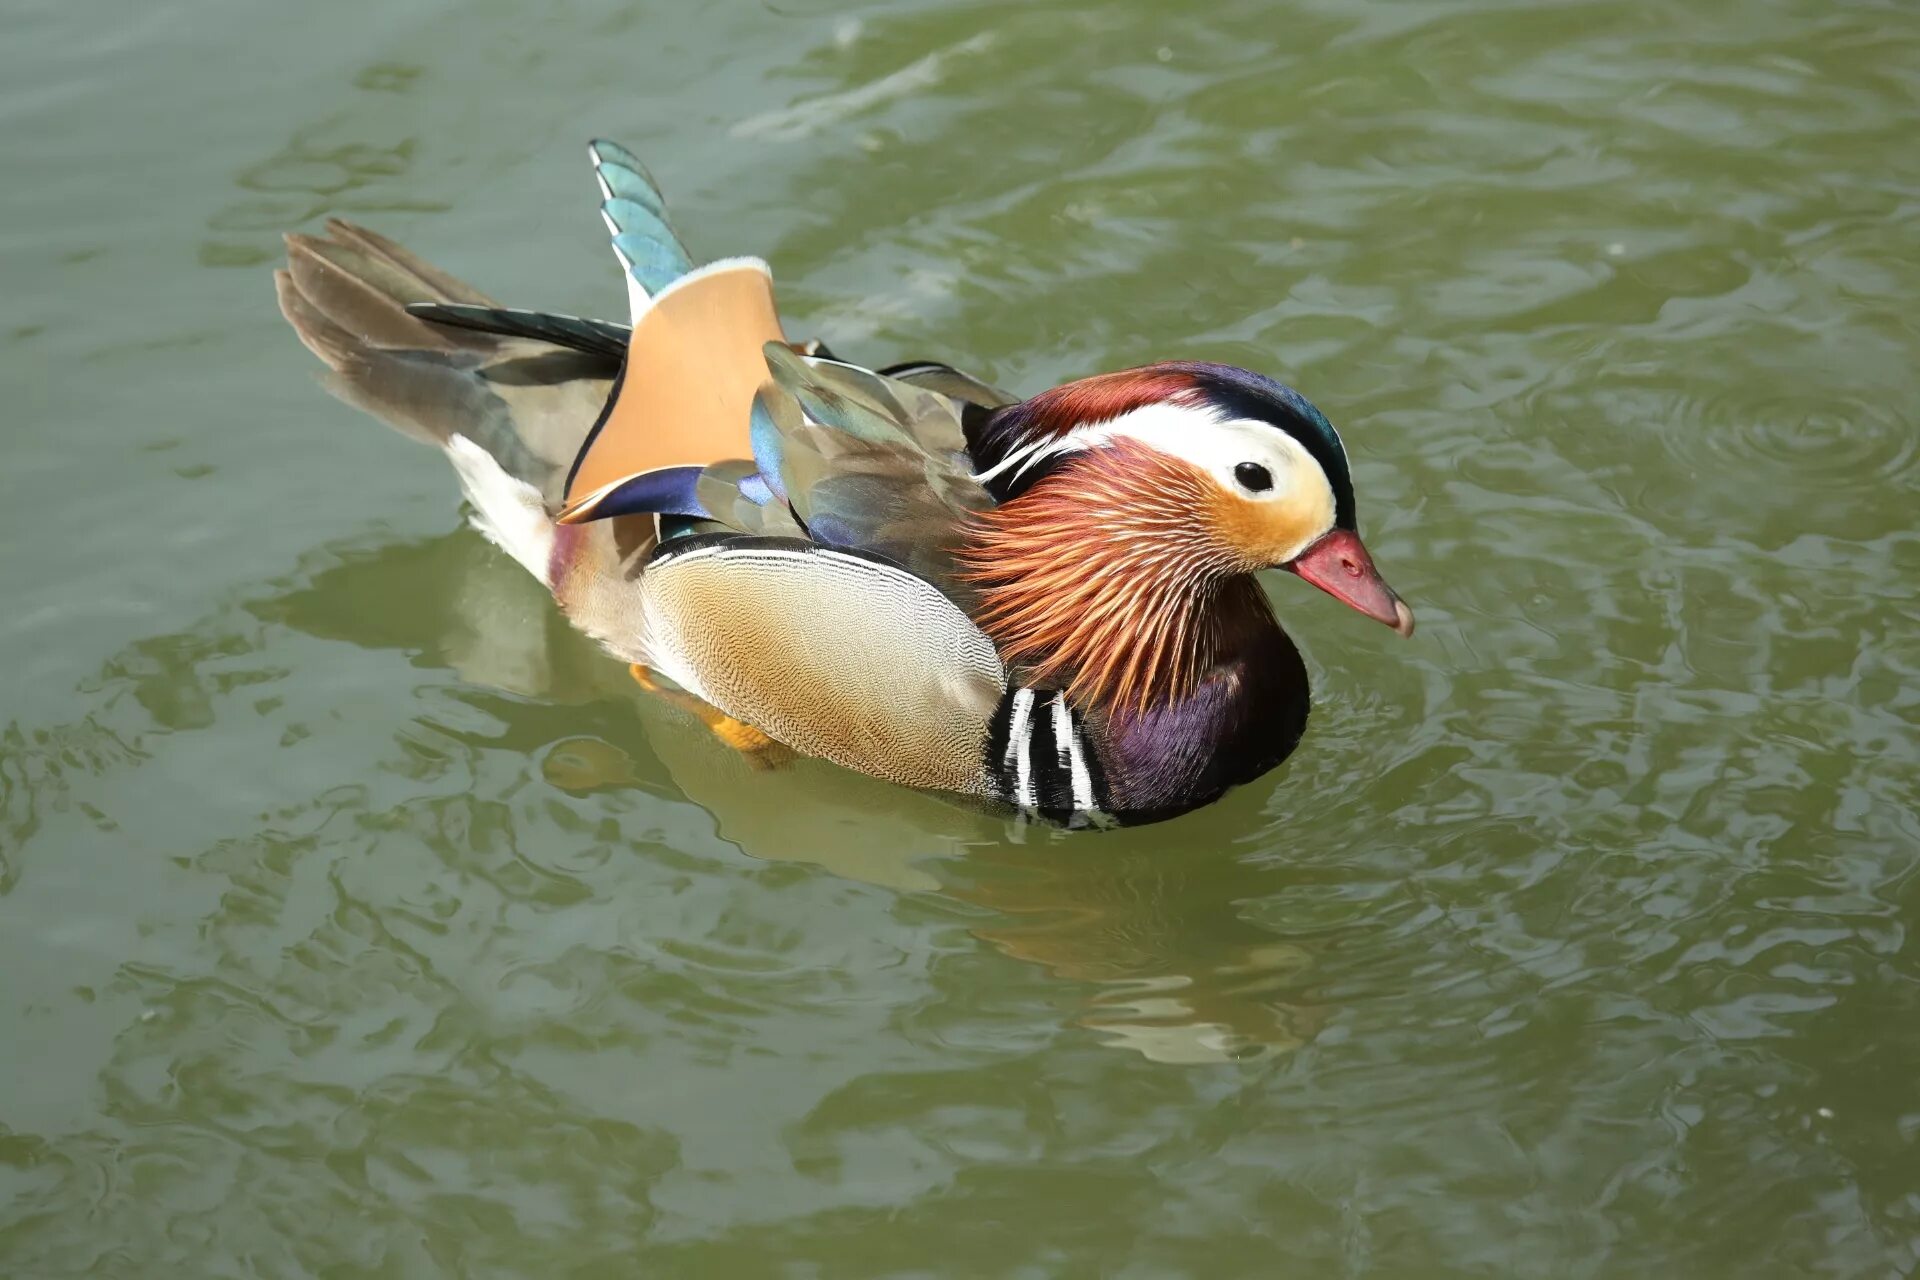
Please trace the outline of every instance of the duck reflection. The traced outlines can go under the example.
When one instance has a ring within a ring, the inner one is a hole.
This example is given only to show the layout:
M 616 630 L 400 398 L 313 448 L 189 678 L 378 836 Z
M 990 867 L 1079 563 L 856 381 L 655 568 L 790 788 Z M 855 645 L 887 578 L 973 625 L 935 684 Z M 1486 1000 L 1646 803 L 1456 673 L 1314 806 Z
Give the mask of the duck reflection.
M 1166 1062 L 1213 1062 L 1270 1056 L 1300 1046 L 1316 1032 L 1322 1013 L 1298 995 L 1309 974 L 1310 953 L 1246 920 L 1236 902 L 1272 892 L 1272 885 L 1224 853 L 1126 841 L 1135 834 L 1126 832 L 1045 847 L 979 847 L 942 882 L 943 891 L 1000 912 L 1007 920 L 974 931 L 1008 955 L 1093 987 L 1081 1024 L 1103 1034 L 1109 1042 Z
M 1005 954 L 1091 988 L 1077 1021 L 1113 1044 L 1164 1062 L 1216 1062 L 1272 1056 L 1302 1044 L 1316 1032 L 1324 1014 L 1300 994 L 1310 982 L 1311 954 L 1248 920 L 1238 905 L 1274 893 L 1274 871 L 1248 865 L 1228 849 L 1197 847 L 1179 823 L 1134 830 L 1068 833 L 893 786 L 787 752 L 744 754 L 723 743 L 679 700 L 641 695 L 625 669 L 568 626 L 528 575 L 472 535 L 460 534 L 356 555 L 314 577 L 306 589 L 255 606 L 296 629 L 371 647 L 405 648 L 455 669 L 465 681 L 580 710 L 540 756 L 545 781 L 575 795 L 616 788 L 682 795 L 711 815 L 722 837 L 757 859 L 810 863 L 846 877 L 899 890 L 942 893 L 993 914 L 972 932 Z

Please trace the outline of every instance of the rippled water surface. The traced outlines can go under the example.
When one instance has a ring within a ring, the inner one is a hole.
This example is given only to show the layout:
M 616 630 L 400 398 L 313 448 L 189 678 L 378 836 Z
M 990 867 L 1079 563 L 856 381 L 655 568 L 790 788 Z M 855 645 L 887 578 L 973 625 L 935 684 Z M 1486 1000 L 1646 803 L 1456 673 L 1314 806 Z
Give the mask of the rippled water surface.
M 25 0 L 0 38 L 0 589 L 0 1275 L 65 1276 L 1895 1276 L 1920 1268 L 1920 372 L 1920 16 L 1910 4 L 1290 0 L 1286 3 L 629 4 L 171 0 L 117 7 Z M 811 764 L 755 773 L 563 627 L 534 583 L 462 526 L 445 464 L 326 397 L 271 301 L 279 233 L 337 213 L 376 225 L 496 295 L 531 306 L 619 312 L 581 143 L 604 132 L 649 157 L 697 251 L 768 255 L 796 325 L 867 361 L 941 355 L 1019 389 L 1153 357 L 1220 357 L 1299 384 L 1347 430 L 1368 542 L 1423 621 L 1410 644 L 1289 580 L 1271 588 L 1317 682 L 1308 740 L 1285 769 L 1182 821 L 1115 835 L 1030 831 Z

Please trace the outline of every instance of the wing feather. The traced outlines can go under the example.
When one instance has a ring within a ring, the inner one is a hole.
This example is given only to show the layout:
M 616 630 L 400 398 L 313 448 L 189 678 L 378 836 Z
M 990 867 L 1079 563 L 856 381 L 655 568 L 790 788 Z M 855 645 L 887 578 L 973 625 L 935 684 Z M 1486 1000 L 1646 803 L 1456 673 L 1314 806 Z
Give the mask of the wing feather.
M 568 507 L 559 518 L 566 524 L 593 518 L 598 504 L 627 479 L 646 471 L 751 456 L 751 402 L 767 375 L 761 347 L 782 337 L 769 273 L 764 263 L 749 258 L 717 261 L 682 277 L 658 295 L 635 323 L 617 388 L 581 452 L 567 486 Z
M 990 495 L 973 478 L 961 426 L 967 404 L 937 391 L 835 361 L 804 357 L 783 346 L 769 345 L 765 355 L 775 383 L 761 392 L 762 410 L 755 427 L 769 424 L 778 443 L 769 448 L 762 428 L 755 431 L 756 456 L 763 474 L 776 474 L 795 514 L 817 542 L 879 554 L 902 565 L 962 603 L 971 597 L 955 579 L 953 558 L 961 523 L 969 514 L 991 505 Z

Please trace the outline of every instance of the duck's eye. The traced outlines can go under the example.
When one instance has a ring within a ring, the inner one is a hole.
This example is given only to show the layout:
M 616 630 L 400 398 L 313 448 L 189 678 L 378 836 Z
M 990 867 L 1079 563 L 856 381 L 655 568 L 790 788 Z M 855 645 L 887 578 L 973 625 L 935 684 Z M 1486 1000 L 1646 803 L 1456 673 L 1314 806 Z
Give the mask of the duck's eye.
M 1252 462 L 1242 462 L 1235 467 L 1234 474 L 1238 483 L 1249 492 L 1256 493 L 1264 492 L 1273 488 L 1273 478 L 1268 468 L 1263 465 Z

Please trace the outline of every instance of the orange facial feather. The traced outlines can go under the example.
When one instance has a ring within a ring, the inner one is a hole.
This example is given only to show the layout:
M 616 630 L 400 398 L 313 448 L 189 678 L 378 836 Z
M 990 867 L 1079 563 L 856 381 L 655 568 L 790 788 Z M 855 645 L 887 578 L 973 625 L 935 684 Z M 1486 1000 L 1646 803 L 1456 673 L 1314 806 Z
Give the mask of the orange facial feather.
M 1218 490 L 1207 514 L 1221 542 L 1244 556 L 1250 569 L 1266 568 L 1293 554 L 1331 527 L 1335 518 L 1331 490 L 1321 485 L 1304 485 L 1280 498 L 1254 499 Z

